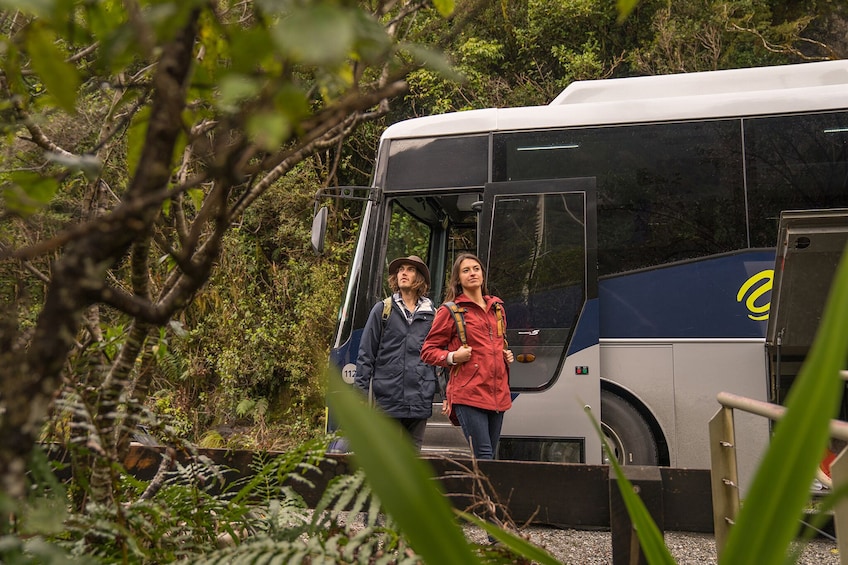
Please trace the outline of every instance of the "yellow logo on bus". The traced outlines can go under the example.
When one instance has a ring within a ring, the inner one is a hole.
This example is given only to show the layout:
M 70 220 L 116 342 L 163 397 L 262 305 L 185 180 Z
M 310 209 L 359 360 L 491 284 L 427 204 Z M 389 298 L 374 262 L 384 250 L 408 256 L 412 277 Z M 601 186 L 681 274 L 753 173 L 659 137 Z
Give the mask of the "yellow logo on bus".
M 745 299 L 745 305 L 751 313 L 747 316 L 751 319 L 757 321 L 767 320 L 769 315 L 770 302 L 760 305 L 757 304 L 757 300 L 761 298 L 764 294 L 772 290 L 774 269 L 768 269 L 759 272 L 748 278 L 740 288 L 737 294 L 737 301 L 741 302 Z

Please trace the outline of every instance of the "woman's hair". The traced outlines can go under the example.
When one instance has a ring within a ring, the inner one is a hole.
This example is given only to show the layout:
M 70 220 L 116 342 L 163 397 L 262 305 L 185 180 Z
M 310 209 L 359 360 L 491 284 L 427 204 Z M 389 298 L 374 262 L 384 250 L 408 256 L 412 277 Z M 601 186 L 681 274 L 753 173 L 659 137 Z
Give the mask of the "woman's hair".
M 413 281 L 412 288 L 418 298 L 427 295 L 429 288 L 422 273 L 416 268 L 415 280 Z M 389 276 L 388 280 L 388 284 L 392 292 L 395 293 L 399 291 L 397 271 Z
M 483 280 L 481 290 L 484 296 L 488 295 L 488 291 L 486 283 L 486 271 L 481 261 L 476 255 L 469 253 L 463 253 L 458 255 L 452 267 L 449 283 L 446 289 L 444 302 L 449 302 L 454 300 L 456 296 L 463 292 L 460 281 L 460 266 L 462 262 L 469 259 L 477 262 L 481 269 Z

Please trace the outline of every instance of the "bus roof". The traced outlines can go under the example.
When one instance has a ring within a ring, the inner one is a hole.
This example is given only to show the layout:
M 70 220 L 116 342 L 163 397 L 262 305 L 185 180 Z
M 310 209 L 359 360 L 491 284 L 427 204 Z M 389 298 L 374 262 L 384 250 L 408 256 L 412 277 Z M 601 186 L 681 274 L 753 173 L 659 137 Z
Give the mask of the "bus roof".
M 799 112 L 848 108 L 848 60 L 829 61 L 779 66 L 573 82 L 548 105 L 516 108 L 472 110 L 411 119 L 394 124 L 384 131 L 383 139 L 423 137 L 517 130 L 682 120 Z

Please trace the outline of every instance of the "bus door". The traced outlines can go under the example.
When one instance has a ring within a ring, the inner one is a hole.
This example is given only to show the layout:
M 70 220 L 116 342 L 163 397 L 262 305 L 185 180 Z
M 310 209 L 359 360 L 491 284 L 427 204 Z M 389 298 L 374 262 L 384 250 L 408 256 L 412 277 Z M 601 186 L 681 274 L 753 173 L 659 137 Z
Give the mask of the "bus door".
M 513 395 L 513 407 L 505 416 L 498 458 L 507 459 L 599 463 L 601 455 L 600 441 L 583 406 L 590 406 L 593 417 L 600 423 L 599 344 L 595 178 L 567 179 L 493 183 L 485 186 L 479 243 L 480 255 L 487 268 L 489 292 L 504 300 L 507 322 L 507 339 L 516 359 L 510 368 L 510 385 Z

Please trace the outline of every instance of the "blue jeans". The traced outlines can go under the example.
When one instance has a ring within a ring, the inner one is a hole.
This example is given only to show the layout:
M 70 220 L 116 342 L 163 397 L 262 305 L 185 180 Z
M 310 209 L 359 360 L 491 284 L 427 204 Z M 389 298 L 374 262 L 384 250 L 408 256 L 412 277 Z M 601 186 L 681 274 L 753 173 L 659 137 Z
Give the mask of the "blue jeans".
M 495 411 L 485 410 L 462 404 L 454 404 L 453 409 L 456 413 L 466 439 L 471 444 L 475 459 L 493 459 L 496 451 L 501 432 L 504 413 Z

